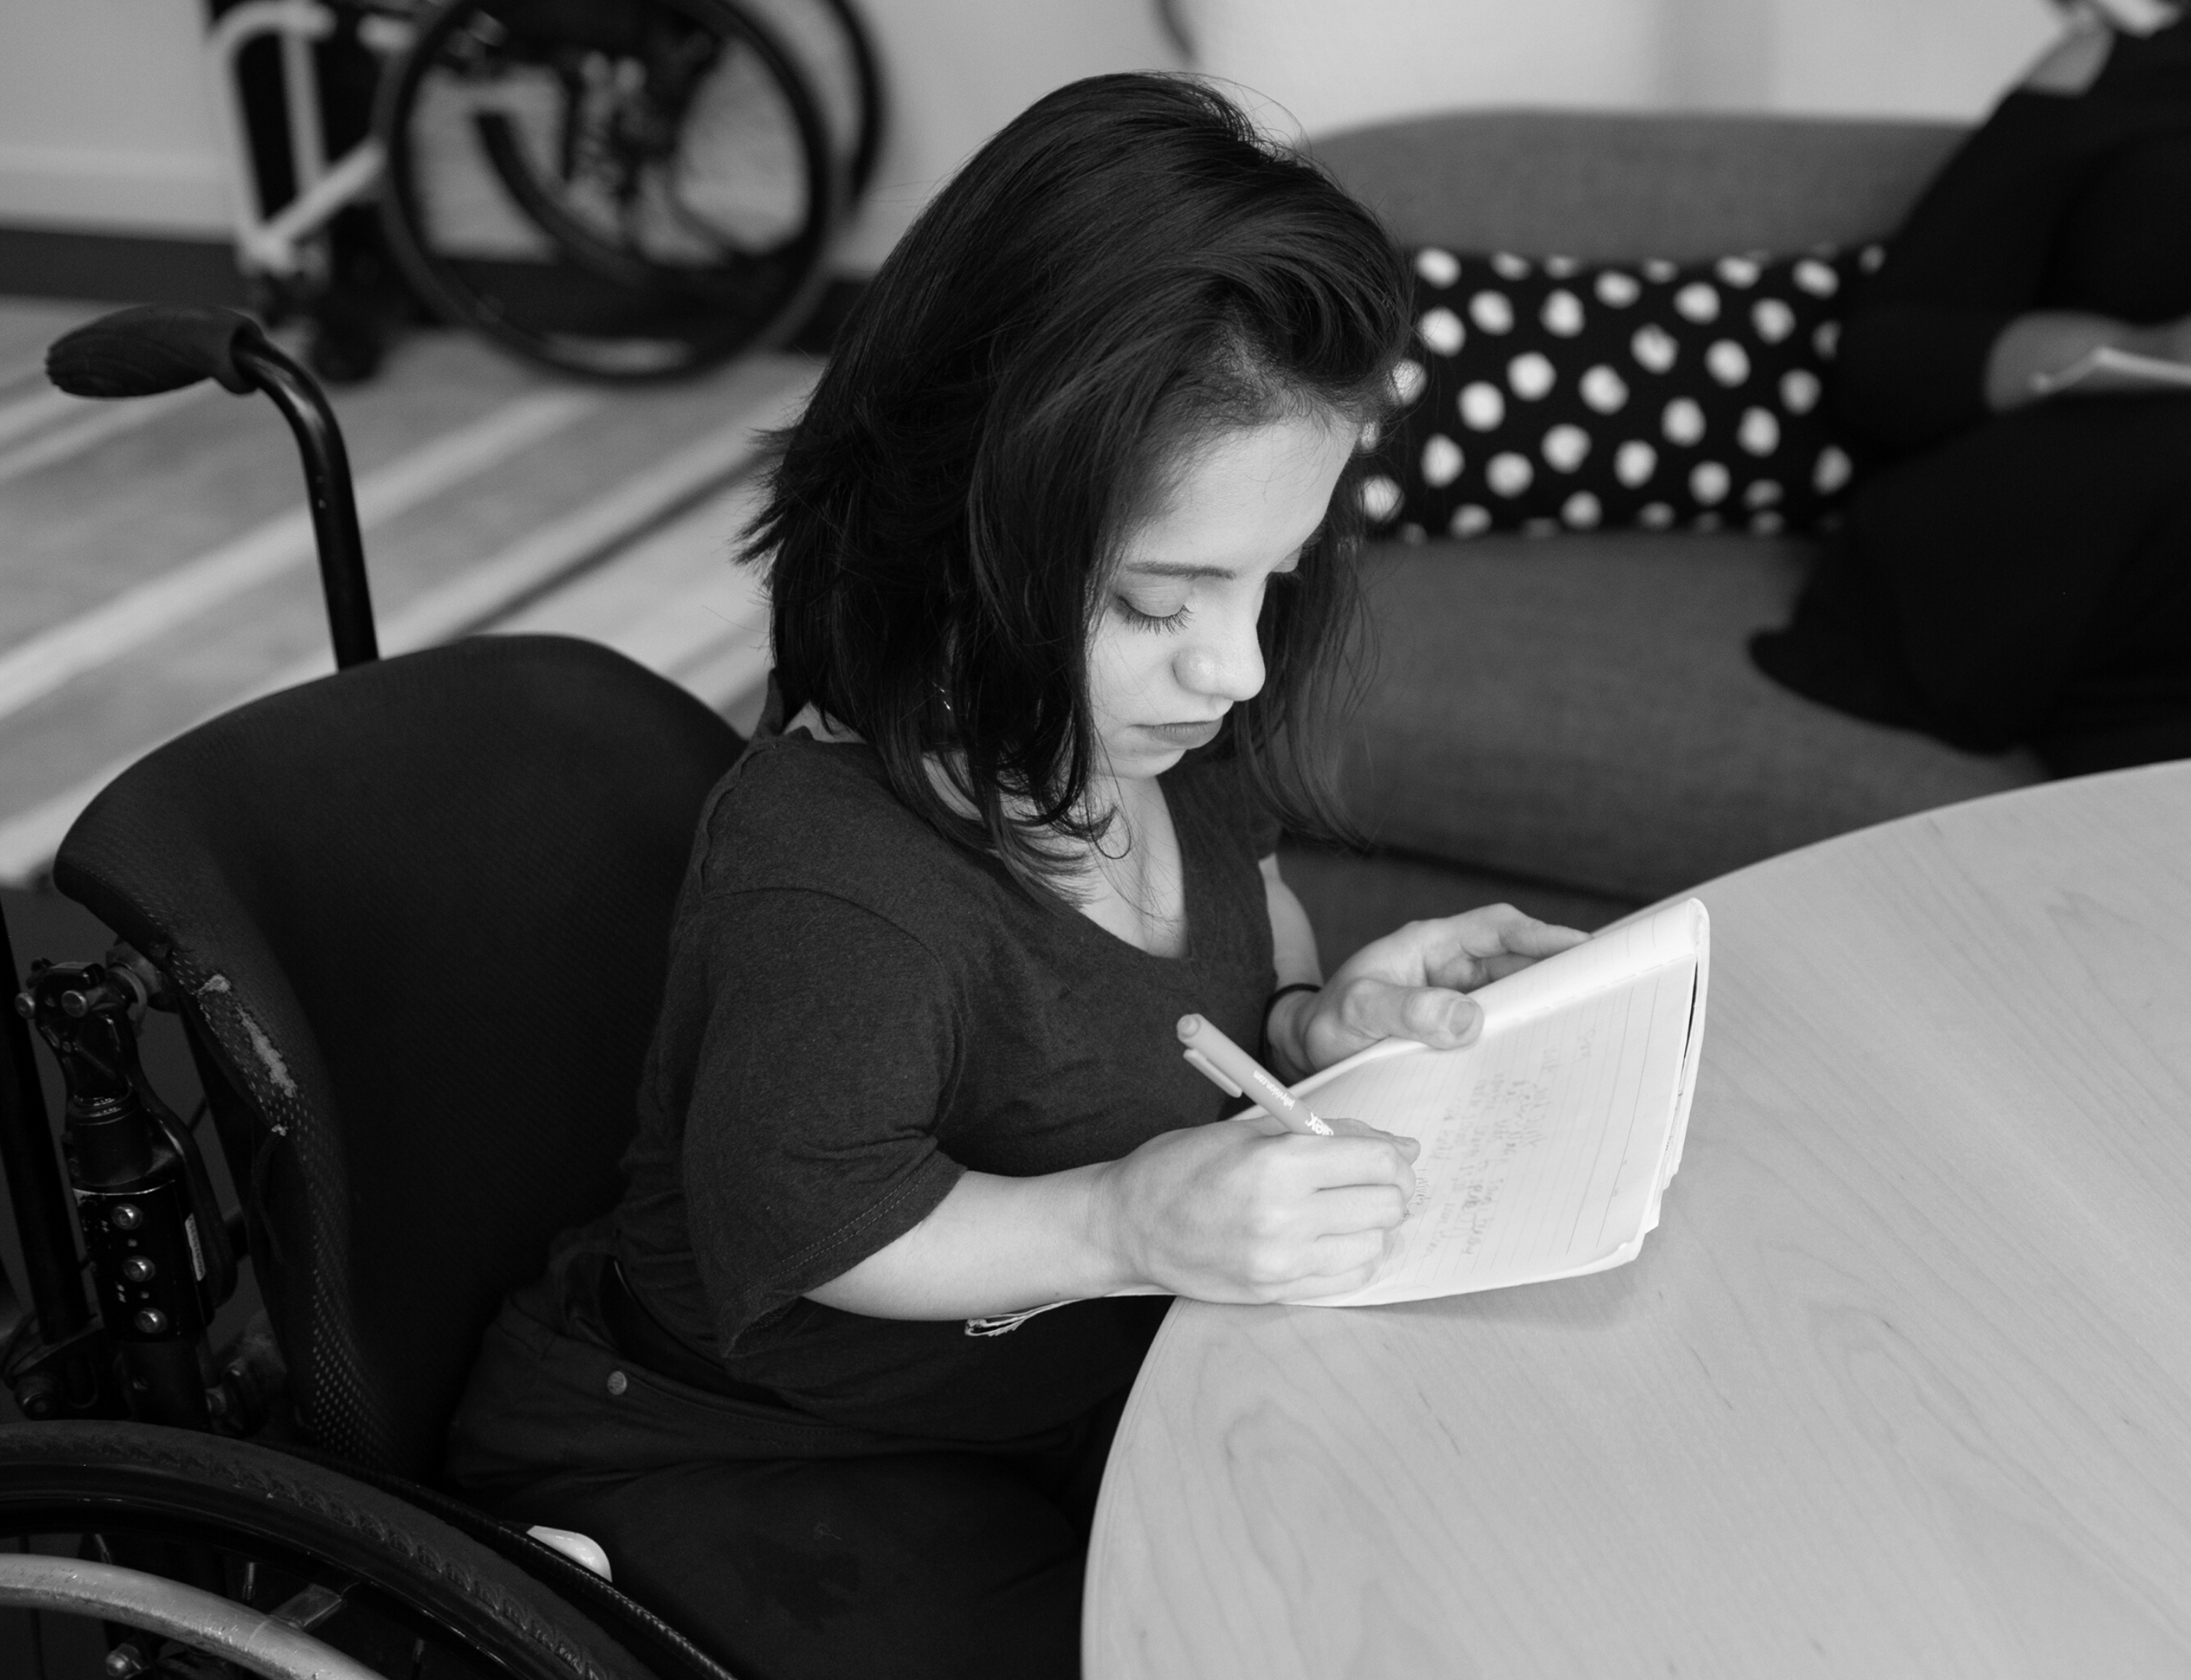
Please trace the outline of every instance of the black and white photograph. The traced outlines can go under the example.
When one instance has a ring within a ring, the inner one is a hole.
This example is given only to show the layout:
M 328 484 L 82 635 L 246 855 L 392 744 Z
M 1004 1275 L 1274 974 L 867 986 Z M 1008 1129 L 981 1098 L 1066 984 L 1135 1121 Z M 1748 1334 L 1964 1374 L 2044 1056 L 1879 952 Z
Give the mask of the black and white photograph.
M 0 1677 L 54 1680 L 2167 1680 L 2191 1674 L 2191 3 L 2175 0 L 0 0 Z

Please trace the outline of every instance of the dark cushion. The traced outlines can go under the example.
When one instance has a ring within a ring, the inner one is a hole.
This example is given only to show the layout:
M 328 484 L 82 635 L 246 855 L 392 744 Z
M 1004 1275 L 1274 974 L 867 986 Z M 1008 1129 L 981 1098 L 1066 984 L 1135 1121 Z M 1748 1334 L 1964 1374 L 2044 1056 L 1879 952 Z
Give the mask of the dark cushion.
M 1994 758 L 1961 753 L 1921 735 L 1865 724 L 1801 699 L 1772 683 L 1750 663 L 1744 646 L 1752 630 L 1784 622 L 1810 550 L 1795 538 L 1601 532 L 1588 537 L 1379 545 L 1369 558 L 1379 668 L 1348 743 L 1349 802 L 1381 845 L 1450 861 L 1640 899 L 1659 897 L 1773 854 L 1883 819 L 2040 780 L 2038 763 L 2023 752 Z
M 1404 245 L 1563 253 L 1584 259 L 1702 259 L 1742 250 L 1798 251 L 1817 244 L 1855 245 L 1892 231 L 1966 131 L 1954 124 L 1725 115 L 1665 115 L 1511 110 L 1451 113 L 1380 125 L 1321 138 L 1312 149 L 1335 176 L 1380 213 Z
M 1687 265 L 1658 259 L 1607 265 L 1505 253 L 1460 255 L 1433 246 L 1414 253 L 1414 341 L 1397 374 L 1409 407 L 1389 430 L 1362 494 L 1372 520 L 1414 538 L 1432 532 L 1467 538 L 1488 531 L 1744 527 L 1761 532 L 1816 529 L 1847 489 L 1852 464 L 1823 399 L 1846 294 L 1881 253 L 1869 246 L 1770 258 L 1731 255 Z

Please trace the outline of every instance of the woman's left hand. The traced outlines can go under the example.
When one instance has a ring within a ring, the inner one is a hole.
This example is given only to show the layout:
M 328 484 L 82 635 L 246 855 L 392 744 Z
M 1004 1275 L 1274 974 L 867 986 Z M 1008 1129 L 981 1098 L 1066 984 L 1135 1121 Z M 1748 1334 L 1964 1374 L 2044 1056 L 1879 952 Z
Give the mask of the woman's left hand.
M 1274 1006 L 1266 1030 L 1287 1077 L 1302 1078 L 1386 1038 L 1406 1038 L 1443 1050 L 1465 1045 L 1481 1030 L 1482 1010 L 1463 994 L 1584 942 L 1586 934 L 1533 919 L 1508 905 L 1500 904 L 1439 920 L 1413 922 L 1363 948 L 1338 969 L 1318 992 L 1289 994 Z

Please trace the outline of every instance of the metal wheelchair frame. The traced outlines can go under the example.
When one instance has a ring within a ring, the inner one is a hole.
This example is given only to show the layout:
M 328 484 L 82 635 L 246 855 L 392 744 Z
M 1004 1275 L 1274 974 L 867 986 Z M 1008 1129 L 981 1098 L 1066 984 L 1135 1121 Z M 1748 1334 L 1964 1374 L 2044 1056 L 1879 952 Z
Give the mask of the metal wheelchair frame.
M 491 1579 L 471 1590 L 495 1601 L 452 1637 L 470 1654 L 453 1671 L 572 1680 L 730 1680 L 711 1660 L 606 1585 L 605 1559 L 585 1537 L 516 1529 L 435 1492 L 286 1443 L 282 1459 L 237 1443 L 227 1464 L 208 1459 L 219 1441 L 258 1429 L 281 1371 L 270 1338 L 251 1339 L 219 1370 L 208 1337 L 215 1311 L 233 1294 L 247 1243 L 241 1216 L 223 1217 L 191 1129 L 153 1091 L 137 1057 L 137 1030 L 147 1008 L 174 1007 L 157 966 L 123 944 L 95 962 L 33 963 L 26 980 L 0 914 L 0 950 L 12 1005 L 0 1015 L 0 1161 L 24 1254 L 27 1304 L 0 1266 L 0 1370 L 26 1420 L 63 1431 L 99 1420 L 122 1432 L 121 1452 L 168 1460 L 168 1478 L 226 1475 L 239 1485 L 221 1494 L 250 1530 L 260 1483 L 296 1507 L 289 1527 L 260 1522 L 252 1532 L 295 1554 L 297 1512 L 340 1506 L 333 1542 L 317 1554 L 334 1584 L 308 1572 L 288 1582 L 270 1615 L 253 1608 L 252 1563 L 241 1579 L 207 1526 L 151 1483 L 132 1493 L 126 1466 L 107 1465 L 83 1497 L 92 1512 L 145 1509 L 167 1540 L 109 1548 L 94 1531 L 76 1560 L 0 1548 L 0 1605 L 104 1620 L 108 1680 L 203 1680 L 241 1670 L 276 1680 L 394 1680 L 312 1636 L 361 1581 L 384 1601 L 401 1598 L 403 1569 L 374 1574 L 373 1546 L 409 1519 L 483 1547 L 580 1617 L 609 1626 L 644 1666 L 605 1666 Z M 213 378 L 233 392 L 264 391 L 282 409 L 299 447 L 316 530 L 325 603 L 339 667 L 378 657 L 347 457 L 333 414 L 313 379 L 246 316 L 226 310 L 153 306 L 122 310 L 70 333 L 48 356 L 54 382 L 79 396 L 147 396 Z M 31 1036 L 34 1029 L 55 1056 L 65 1087 L 59 1160 Z M 50 1474 L 40 1492 L 0 1484 L 0 1516 L 60 1510 Z M 516 1625 L 532 1643 L 515 1657 L 481 1646 Z M 415 1677 L 427 1649 L 423 1634 L 408 1656 Z M 227 1667 L 185 1664 L 179 1648 Z

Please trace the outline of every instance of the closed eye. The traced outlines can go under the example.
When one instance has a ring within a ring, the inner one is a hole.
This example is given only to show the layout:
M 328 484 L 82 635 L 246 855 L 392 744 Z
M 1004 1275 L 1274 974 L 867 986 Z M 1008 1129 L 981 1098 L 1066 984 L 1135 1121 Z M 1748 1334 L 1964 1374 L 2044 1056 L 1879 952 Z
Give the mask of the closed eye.
M 1184 629 L 1192 610 L 1184 605 L 1169 615 L 1152 614 L 1142 611 L 1124 595 L 1114 596 L 1115 606 L 1126 622 L 1135 628 L 1176 633 Z

